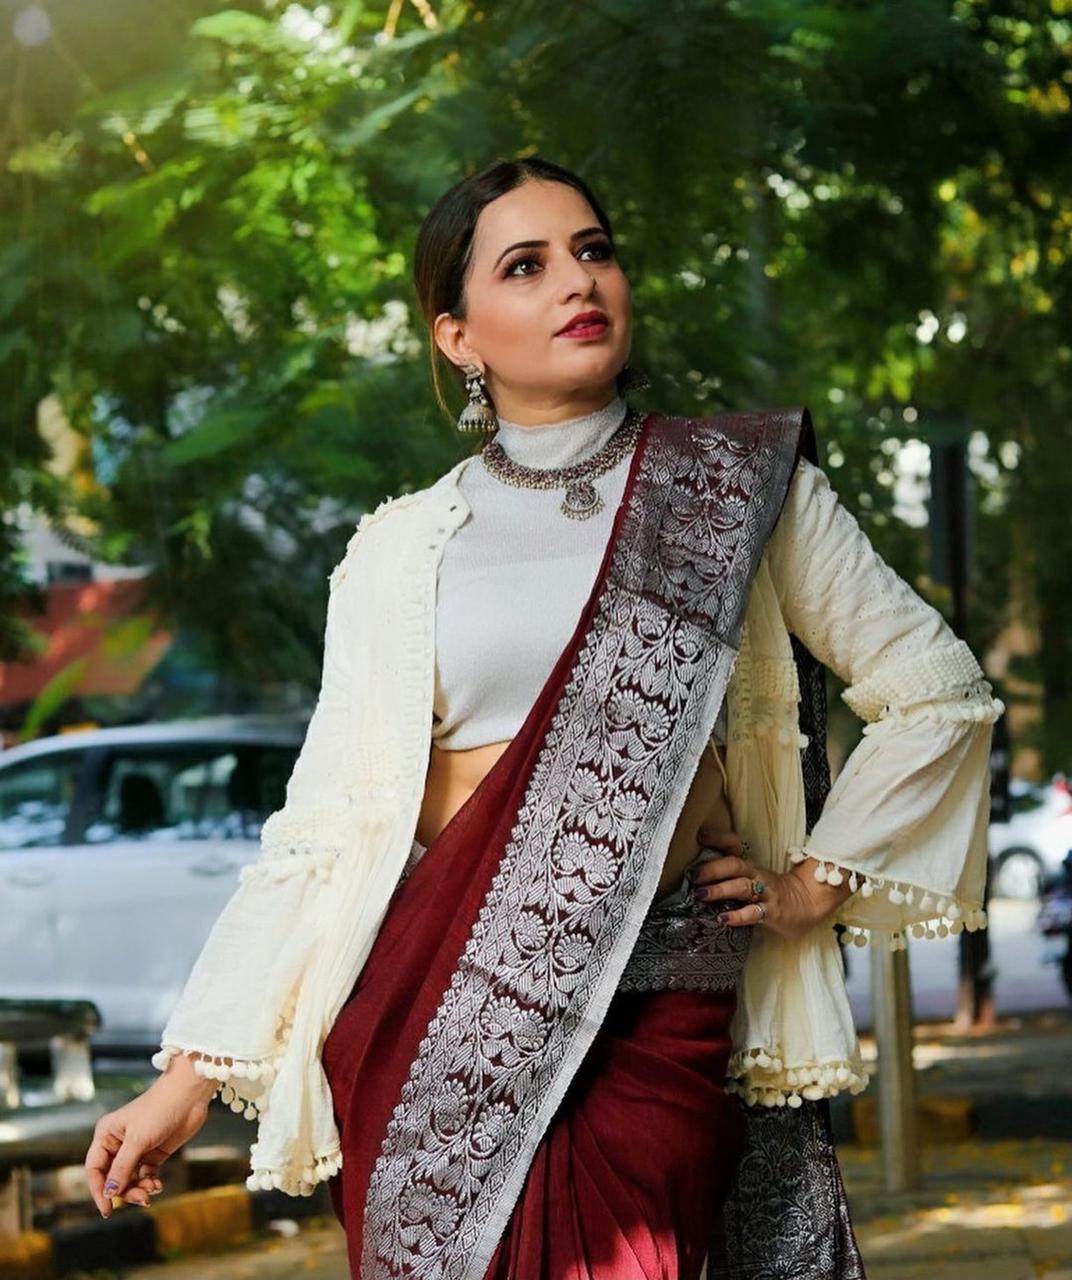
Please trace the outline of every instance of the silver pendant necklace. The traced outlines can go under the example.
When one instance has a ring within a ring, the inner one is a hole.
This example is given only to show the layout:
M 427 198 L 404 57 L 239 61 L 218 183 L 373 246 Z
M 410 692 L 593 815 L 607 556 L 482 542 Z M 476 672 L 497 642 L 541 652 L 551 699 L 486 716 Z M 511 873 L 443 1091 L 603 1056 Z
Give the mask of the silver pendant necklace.
M 518 463 L 509 457 L 497 441 L 490 439 L 482 447 L 480 454 L 488 471 L 502 481 L 515 487 L 538 489 L 566 488 L 560 509 L 565 516 L 574 519 L 588 519 L 604 509 L 605 503 L 591 481 L 611 470 L 635 445 L 646 415 L 639 410 L 629 406 L 620 425 L 602 447 L 588 459 L 559 468 L 534 468 Z

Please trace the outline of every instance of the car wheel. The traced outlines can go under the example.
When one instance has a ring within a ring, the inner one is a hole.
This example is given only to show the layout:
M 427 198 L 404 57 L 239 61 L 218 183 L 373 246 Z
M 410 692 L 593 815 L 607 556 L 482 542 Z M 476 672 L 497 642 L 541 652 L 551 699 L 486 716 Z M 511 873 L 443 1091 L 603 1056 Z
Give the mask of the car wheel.
M 1033 851 L 1026 849 L 1012 849 L 1003 854 L 997 864 L 992 891 L 994 896 L 1026 900 L 1038 897 L 1042 890 L 1043 872 L 1041 861 Z

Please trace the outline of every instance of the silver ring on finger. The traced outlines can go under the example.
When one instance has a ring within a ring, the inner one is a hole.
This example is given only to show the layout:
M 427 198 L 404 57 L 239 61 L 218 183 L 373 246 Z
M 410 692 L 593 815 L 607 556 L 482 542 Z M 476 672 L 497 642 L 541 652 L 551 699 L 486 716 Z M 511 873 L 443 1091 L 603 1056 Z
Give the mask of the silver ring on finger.
M 753 904 L 757 909 L 759 913 L 756 922 L 757 924 L 766 920 L 768 912 L 766 904 L 760 901 Z
M 743 856 L 747 858 L 751 851 L 751 843 L 746 839 L 742 839 L 742 850 Z

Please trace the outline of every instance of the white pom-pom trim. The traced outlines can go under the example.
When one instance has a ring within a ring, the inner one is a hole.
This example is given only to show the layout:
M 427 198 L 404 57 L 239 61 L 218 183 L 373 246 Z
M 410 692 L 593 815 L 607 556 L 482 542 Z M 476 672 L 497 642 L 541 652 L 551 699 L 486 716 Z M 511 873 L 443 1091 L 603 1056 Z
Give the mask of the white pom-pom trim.
M 314 1157 L 309 1155 L 300 1166 L 296 1163 L 282 1168 L 258 1166 L 254 1163 L 250 1174 L 246 1179 L 245 1185 L 251 1191 L 277 1189 L 292 1197 L 308 1197 L 314 1194 L 317 1185 L 329 1179 L 341 1169 L 343 1161 L 341 1150 L 335 1146 L 329 1151 Z
M 247 1120 L 259 1119 L 267 1110 L 269 1094 L 287 1045 L 296 1007 L 296 992 L 291 992 L 277 1018 L 274 1052 L 261 1058 L 246 1059 L 224 1054 L 213 1054 L 198 1046 L 166 1042 L 151 1057 L 152 1064 L 160 1071 L 166 1071 L 171 1059 L 180 1054 L 191 1055 L 195 1073 L 217 1082 L 216 1096 L 235 1113 L 241 1112 Z
M 787 850 L 790 863 L 798 864 L 810 858 L 815 861 L 814 877 L 817 882 L 840 885 L 847 876 L 850 890 L 866 900 L 883 893 L 891 905 L 913 909 L 901 925 L 865 927 L 842 920 L 840 911 L 834 915 L 834 920 L 844 925 L 850 943 L 857 946 L 874 945 L 884 938 L 892 950 L 903 950 L 907 946 L 905 931 L 910 930 L 913 937 L 931 939 L 983 928 L 987 923 L 987 914 L 981 903 L 939 895 L 910 883 L 869 876 L 859 870 L 817 857 L 802 846 L 792 846 Z M 929 913 L 924 919 L 912 921 L 910 916 L 919 912 Z
M 785 1066 L 782 1052 L 770 1046 L 757 1046 L 733 1053 L 727 1068 L 726 1091 L 741 1095 L 748 1105 L 800 1107 L 803 1101 L 835 1096 L 840 1092 L 860 1093 L 868 1084 L 870 1076 L 859 1063 L 846 1060 Z

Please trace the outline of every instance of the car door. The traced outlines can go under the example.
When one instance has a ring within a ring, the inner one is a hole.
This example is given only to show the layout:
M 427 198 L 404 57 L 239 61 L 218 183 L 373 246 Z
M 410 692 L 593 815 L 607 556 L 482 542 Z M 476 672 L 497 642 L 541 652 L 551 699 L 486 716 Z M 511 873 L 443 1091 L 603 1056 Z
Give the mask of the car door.
M 266 771 L 258 745 L 224 740 L 117 746 L 108 750 L 95 788 L 97 801 L 88 814 L 78 843 L 67 849 L 58 884 L 61 982 L 68 996 L 94 999 L 101 1011 L 104 1025 L 95 1038 L 99 1043 L 148 1044 L 158 1037 L 210 928 L 237 886 L 240 867 L 256 855 L 263 812 L 261 774 Z
M 57 891 L 58 875 L 84 764 L 84 754 L 76 750 L 58 750 L 5 764 L 0 757 L 0 920 L 0 994 L 39 999 L 56 997 L 59 986 L 58 938 L 60 930 Z

